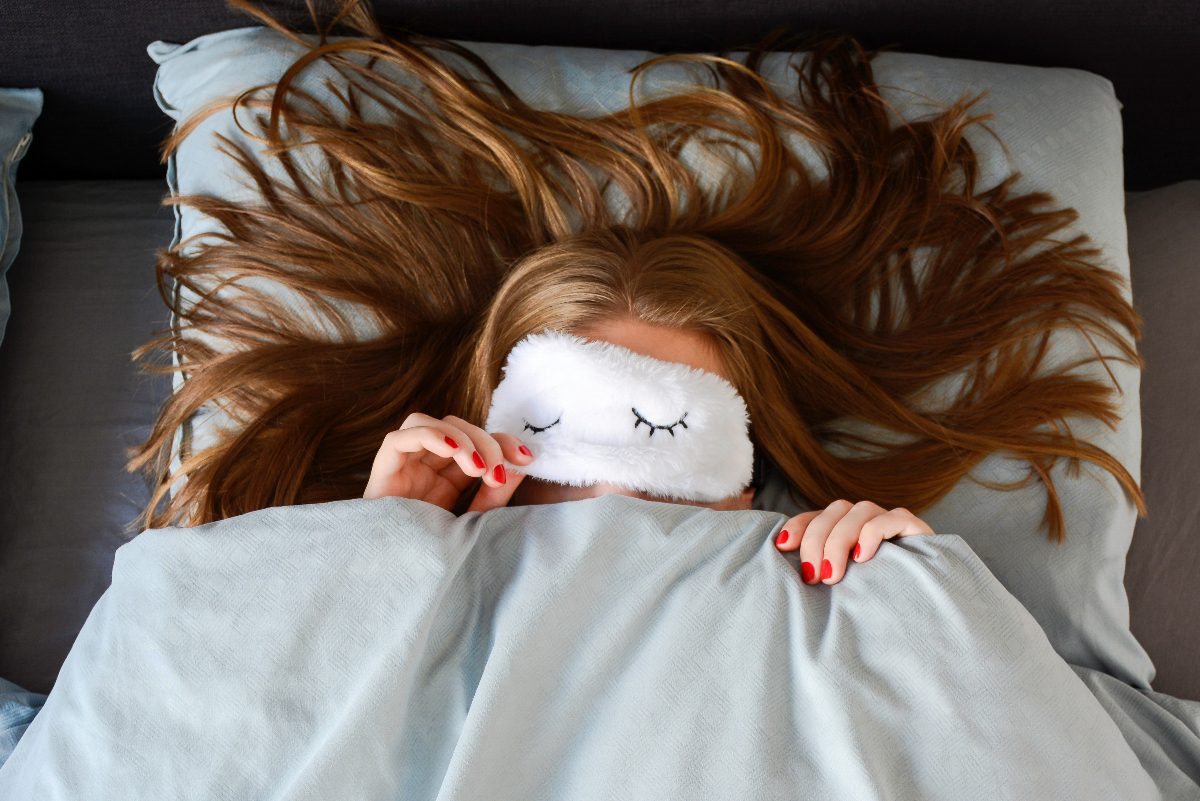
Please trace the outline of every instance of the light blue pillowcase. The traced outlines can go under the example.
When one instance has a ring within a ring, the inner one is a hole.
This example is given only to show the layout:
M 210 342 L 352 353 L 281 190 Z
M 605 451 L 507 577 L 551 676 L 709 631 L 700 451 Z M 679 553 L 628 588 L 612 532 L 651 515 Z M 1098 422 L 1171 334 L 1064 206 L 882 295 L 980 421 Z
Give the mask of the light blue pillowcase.
M 43 706 L 47 696 L 44 694 L 27 691 L 9 681 L 0 678 L 0 767 L 6 762 L 26 729 Z
M 22 233 L 22 223 L 15 188 L 17 166 L 27 151 L 32 138 L 32 127 L 43 109 L 43 94 L 40 88 L 24 89 L 0 89 L 0 157 L 3 161 L 0 179 L 3 185 L 0 195 L 0 341 L 2 341 L 11 309 L 6 274 L 18 251 Z

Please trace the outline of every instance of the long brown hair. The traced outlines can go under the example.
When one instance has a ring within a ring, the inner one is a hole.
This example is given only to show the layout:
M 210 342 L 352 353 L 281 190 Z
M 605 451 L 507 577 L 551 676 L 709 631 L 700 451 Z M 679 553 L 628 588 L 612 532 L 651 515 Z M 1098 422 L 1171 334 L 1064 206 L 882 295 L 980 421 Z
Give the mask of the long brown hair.
M 841 497 L 920 512 L 941 498 L 984 457 L 1001 450 L 1030 464 L 1025 484 L 1039 477 L 1048 489 L 1045 522 L 1052 541 L 1067 536 L 1049 469 L 1058 458 L 1092 461 L 1111 472 L 1145 515 L 1144 499 L 1134 478 L 1110 453 L 1072 436 L 1064 421 L 1082 415 L 1115 426 L 1120 416 L 1111 385 L 1062 370 L 1038 373 L 1053 331 L 1085 328 L 1118 346 L 1118 360 L 1143 367 L 1135 347 L 1142 321 L 1088 237 L 1052 238 L 1079 216 L 1044 192 L 1013 194 L 1015 175 L 979 192 L 977 159 L 963 132 L 991 116 L 970 114 L 983 95 L 962 98 L 925 119 L 892 126 L 866 50 L 852 36 L 788 37 L 778 29 L 755 44 L 743 63 L 720 54 L 660 54 L 632 69 L 633 79 L 660 62 L 691 62 L 716 81 L 638 104 L 595 118 L 527 106 L 476 54 L 446 39 L 380 28 L 366 1 L 348 0 L 325 26 L 309 2 L 318 38 L 312 43 L 245 0 L 229 2 L 307 49 L 262 99 L 254 90 L 221 101 L 181 123 L 162 145 L 163 162 L 205 117 L 223 108 L 258 108 L 265 151 L 289 177 L 271 176 L 238 144 L 221 136 L 222 148 L 253 180 L 262 200 L 245 204 L 196 194 L 164 198 L 215 218 L 228 234 L 158 252 L 156 273 L 163 298 L 173 304 L 168 277 L 205 300 L 174 308 L 183 324 L 133 353 L 174 352 L 188 380 L 164 405 L 147 440 L 131 452 L 129 470 L 146 469 L 158 485 L 137 526 L 195 525 L 266 507 L 360 497 L 382 438 L 414 410 L 482 421 L 505 354 L 525 334 L 548 327 L 571 329 L 599 317 L 629 314 L 649 322 L 700 329 L 713 338 L 750 410 L 755 447 L 777 467 L 792 491 L 819 507 Z M 174 431 L 205 403 L 223 408 L 237 424 L 209 447 L 184 455 L 174 476 L 167 472 Z M 680 152 L 690 142 L 752 155 L 750 170 L 736 165 L 712 192 Z M 757 70 L 763 55 L 796 44 L 798 98 L 781 99 Z M 315 59 L 326 59 L 348 82 L 324 101 L 291 85 Z M 333 335 L 257 288 L 236 282 L 264 278 L 297 294 L 329 320 Z M 922 391 L 959 370 L 966 377 L 957 395 L 930 409 Z M 820 155 L 828 174 L 813 177 L 790 143 L 798 137 Z M 849 417 L 900 435 L 873 440 L 838 426 Z M 327 166 L 318 176 L 295 157 L 299 147 L 319 148 Z M 373 68 L 377 61 L 401 68 L 413 84 L 389 79 Z M 386 123 L 360 114 L 364 97 L 388 111 Z M 376 336 L 356 336 L 350 307 L 377 329 Z M 217 277 L 240 291 L 227 297 L 213 292 Z M 606 194 L 617 189 L 627 202 L 614 212 Z M 327 41 L 339 23 L 354 35 Z

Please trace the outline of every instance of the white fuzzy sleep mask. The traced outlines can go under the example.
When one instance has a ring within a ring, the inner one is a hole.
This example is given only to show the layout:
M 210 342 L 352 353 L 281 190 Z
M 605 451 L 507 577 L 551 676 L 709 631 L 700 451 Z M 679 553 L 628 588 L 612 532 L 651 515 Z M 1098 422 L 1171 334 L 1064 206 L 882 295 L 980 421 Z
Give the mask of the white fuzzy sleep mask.
M 508 465 L 533 477 L 575 486 L 588 486 L 602 481 L 657 496 L 704 502 L 717 502 L 740 492 L 752 481 L 754 448 L 748 434 L 749 416 L 743 399 L 725 378 L 704 370 L 647 356 L 608 342 L 588 340 L 562 331 L 550 330 L 524 337 L 509 353 L 499 385 L 494 390 L 485 430 L 509 433 L 529 444 L 536 457 L 529 466 Z

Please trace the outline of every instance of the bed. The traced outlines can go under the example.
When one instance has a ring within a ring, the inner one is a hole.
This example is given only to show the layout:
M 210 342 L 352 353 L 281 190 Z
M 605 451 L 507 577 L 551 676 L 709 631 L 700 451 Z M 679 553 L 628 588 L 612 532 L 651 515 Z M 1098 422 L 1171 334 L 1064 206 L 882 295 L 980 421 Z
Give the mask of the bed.
M 171 127 L 150 93 L 156 66 L 145 54 L 150 41 L 185 42 L 198 35 L 247 25 L 246 19 L 211 1 L 183 6 L 168 20 L 140 3 L 53 12 L 53 5 L 10 9 L 0 64 L 0 86 L 43 86 L 47 100 L 17 186 L 25 233 L 8 279 L 14 308 L 0 349 L 0 461 L 0 678 L 31 694 L 49 694 L 89 615 L 112 582 L 115 551 L 134 537 L 127 524 L 150 497 L 143 478 L 123 471 L 124 450 L 146 436 L 159 407 L 172 391 L 171 378 L 137 373 L 128 354 L 169 323 L 169 312 L 153 286 L 153 252 L 170 242 L 177 220 L 160 202 L 166 190 L 156 147 Z M 1107 76 L 1122 103 L 1125 214 L 1134 300 L 1147 322 L 1141 349 L 1148 365 L 1141 383 L 1141 477 L 1151 514 L 1137 520 L 1121 579 L 1128 597 L 1129 630 L 1153 663 L 1152 690 L 1135 690 L 1100 673 L 1080 675 L 1156 781 L 1172 771 L 1156 788 L 1165 797 L 1183 797 L 1200 774 L 1200 715 L 1170 699 L 1200 700 L 1200 581 L 1200 509 L 1195 490 L 1200 472 L 1200 438 L 1188 417 L 1200 380 L 1194 347 L 1200 336 L 1191 307 L 1200 292 L 1200 272 L 1193 267 L 1200 248 L 1200 156 L 1188 141 L 1200 112 L 1186 101 L 1198 58 L 1186 44 L 1200 34 L 1200 12 L 1188 4 L 1162 2 L 1136 14 L 1113 8 L 1087 11 L 1014 3 L 974 7 L 942 4 L 904 15 L 882 3 L 849 10 L 832 3 L 804 8 L 683 6 L 641 10 L 635 19 L 620 9 L 463 6 L 425 7 L 377 2 L 382 20 L 467 40 L 639 49 L 703 49 L 718 36 L 748 38 L 784 18 L 799 26 L 847 28 L 873 43 L 900 42 L 904 51 L 1008 63 L 1077 68 Z M 1170 725 L 1174 757 L 1154 756 L 1170 750 L 1154 732 Z M 597 25 L 578 25 L 580 15 L 593 15 Z

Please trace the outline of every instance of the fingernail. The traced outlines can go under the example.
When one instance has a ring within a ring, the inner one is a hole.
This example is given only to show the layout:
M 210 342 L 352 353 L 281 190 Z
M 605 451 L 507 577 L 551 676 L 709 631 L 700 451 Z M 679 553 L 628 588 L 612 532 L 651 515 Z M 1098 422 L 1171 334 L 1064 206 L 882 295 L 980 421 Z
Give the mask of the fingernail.
M 445 436 L 444 439 L 449 446 L 453 448 L 457 448 L 459 447 L 457 442 L 448 436 Z
M 806 561 L 801 564 L 802 580 L 807 583 L 813 580 L 815 573 L 814 565 Z
M 501 464 L 497 464 L 493 471 L 494 476 L 496 481 L 502 484 L 506 482 L 505 467 Z
M 832 566 L 830 561 L 827 559 L 822 562 L 821 578 L 822 580 L 827 579 L 832 577 Z
M 519 451 L 527 456 L 532 456 L 531 452 L 525 445 L 519 445 Z
M 476 467 L 481 468 L 485 467 L 485 463 L 483 459 L 477 451 L 473 451 L 472 458 L 474 463 Z
M 788 540 L 789 534 L 787 530 L 781 530 L 777 537 L 775 542 L 777 546 L 781 546 Z
M 854 559 L 857 560 L 859 557 L 861 549 L 861 544 L 856 544 L 852 554 Z

